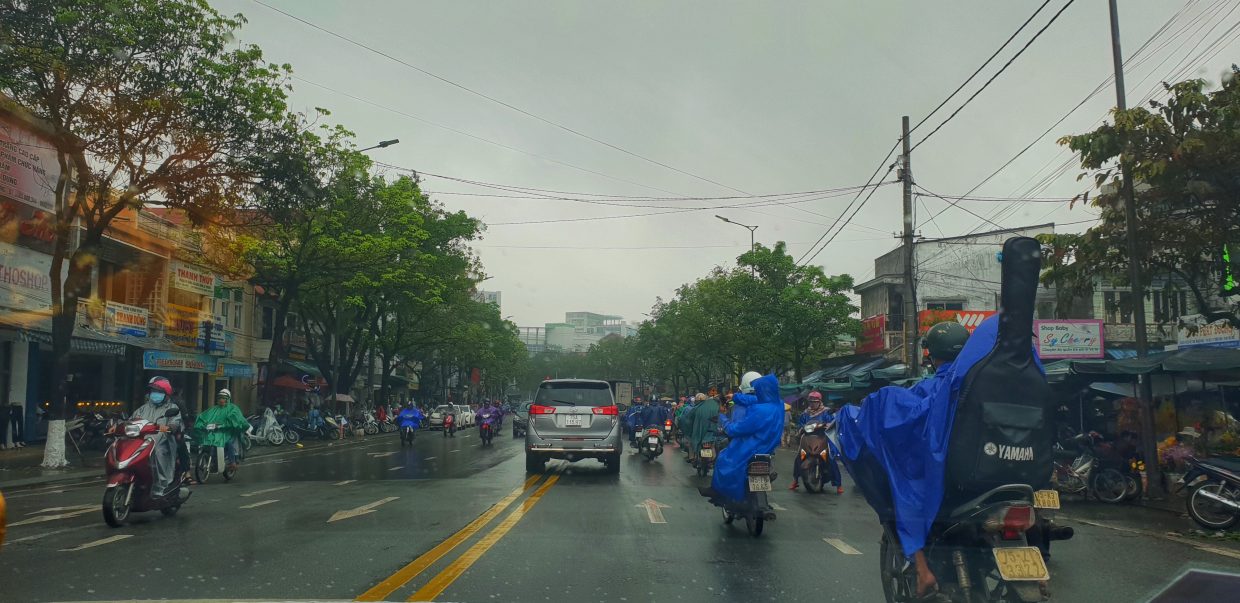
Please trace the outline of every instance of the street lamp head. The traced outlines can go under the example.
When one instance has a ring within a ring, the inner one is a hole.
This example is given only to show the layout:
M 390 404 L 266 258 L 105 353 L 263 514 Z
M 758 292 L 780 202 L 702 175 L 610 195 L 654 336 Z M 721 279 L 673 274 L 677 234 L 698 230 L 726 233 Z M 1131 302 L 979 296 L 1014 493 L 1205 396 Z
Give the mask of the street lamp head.
M 715 217 L 725 222 L 731 223 L 731 220 L 723 216 L 719 215 L 715 215 Z
M 399 139 L 384 140 L 377 144 L 378 148 L 384 148 L 400 143 Z

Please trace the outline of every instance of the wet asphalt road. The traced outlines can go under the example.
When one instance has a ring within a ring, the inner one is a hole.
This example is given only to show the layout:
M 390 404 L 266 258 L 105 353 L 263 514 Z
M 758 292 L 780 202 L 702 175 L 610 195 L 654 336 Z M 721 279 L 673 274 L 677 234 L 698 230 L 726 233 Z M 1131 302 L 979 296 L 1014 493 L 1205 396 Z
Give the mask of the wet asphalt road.
M 543 475 L 526 476 L 520 443 L 507 436 L 482 449 L 474 429 L 450 439 L 424 431 L 412 449 L 402 449 L 394 433 L 336 445 L 284 450 L 248 461 L 231 484 L 215 478 L 200 487 L 175 518 L 144 512 L 120 530 L 104 525 L 97 505 L 103 492 L 101 479 L 8 492 L 10 531 L 0 558 L 0 599 L 4 602 L 137 599 L 255 599 L 508 601 L 879 601 L 878 530 L 873 514 L 851 487 L 844 495 L 775 491 L 778 517 L 759 539 L 749 537 L 742 526 L 724 526 L 719 512 L 699 498 L 694 487 L 703 484 L 673 447 L 653 463 L 627 453 L 618 476 L 606 475 L 598 463 L 551 464 Z M 1240 571 L 1237 548 L 1168 540 L 1161 534 L 1185 521 L 1160 512 L 1068 504 L 1061 522 L 1077 529 L 1076 540 L 1056 544 L 1051 564 L 1053 601 L 1139 601 L 1189 566 Z M 782 487 L 790 476 L 786 452 L 779 462 Z

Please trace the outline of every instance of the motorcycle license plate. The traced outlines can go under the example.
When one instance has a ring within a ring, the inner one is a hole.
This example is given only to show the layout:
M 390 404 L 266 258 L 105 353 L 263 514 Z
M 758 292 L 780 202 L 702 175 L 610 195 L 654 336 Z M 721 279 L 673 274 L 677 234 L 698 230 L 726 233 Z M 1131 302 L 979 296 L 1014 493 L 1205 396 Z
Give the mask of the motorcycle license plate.
M 1049 573 L 1042 557 L 1040 550 L 1036 547 L 1014 547 L 1010 548 L 996 548 L 992 549 L 998 570 L 1002 578 L 1007 581 L 1040 581 L 1049 579 Z
M 748 476 L 749 488 L 750 491 L 759 492 L 767 492 L 772 490 L 772 488 L 769 476 L 761 475 L 753 475 Z
M 660 440 L 656 437 L 651 437 L 649 438 L 648 439 L 648 443 L 652 446 L 657 446 Z
M 568 415 L 564 415 L 564 423 L 565 427 L 580 427 L 584 426 L 584 415 L 574 415 L 570 414 Z
M 1059 492 L 1055 490 L 1040 490 L 1034 492 L 1034 507 L 1041 509 L 1060 509 Z
M 714 458 L 714 453 L 713 449 L 702 449 L 700 454 L 702 458 Z

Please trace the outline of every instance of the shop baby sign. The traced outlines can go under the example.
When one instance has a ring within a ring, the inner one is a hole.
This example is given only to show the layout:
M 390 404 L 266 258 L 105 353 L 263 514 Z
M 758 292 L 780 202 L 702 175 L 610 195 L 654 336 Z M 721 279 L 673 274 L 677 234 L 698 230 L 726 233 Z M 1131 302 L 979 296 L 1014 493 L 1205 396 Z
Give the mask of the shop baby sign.
M 1100 358 L 1104 357 L 1103 338 L 1103 320 L 1037 320 L 1034 325 L 1036 346 L 1040 357 L 1044 360 Z

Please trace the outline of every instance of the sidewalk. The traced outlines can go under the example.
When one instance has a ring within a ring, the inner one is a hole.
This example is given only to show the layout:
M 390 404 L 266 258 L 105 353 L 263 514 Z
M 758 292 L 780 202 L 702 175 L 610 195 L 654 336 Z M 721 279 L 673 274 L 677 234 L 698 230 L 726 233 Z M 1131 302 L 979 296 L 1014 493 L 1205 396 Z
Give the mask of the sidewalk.
M 16 488 L 101 477 L 103 473 L 103 450 L 84 451 L 85 458 L 79 455 L 71 446 L 68 453 L 70 465 L 64 468 L 52 469 L 41 467 L 45 447 L 41 444 L 31 444 L 19 449 L 0 450 L 0 490 L 11 490 Z M 342 440 L 330 440 L 310 439 L 300 441 L 301 448 L 287 444 L 276 447 L 268 446 L 256 446 L 248 452 L 247 459 L 293 450 L 325 448 L 332 445 L 343 446 L 357 444 L 395 433 L 387 434 L 382 433 L 359 438 L 355 437 Z

